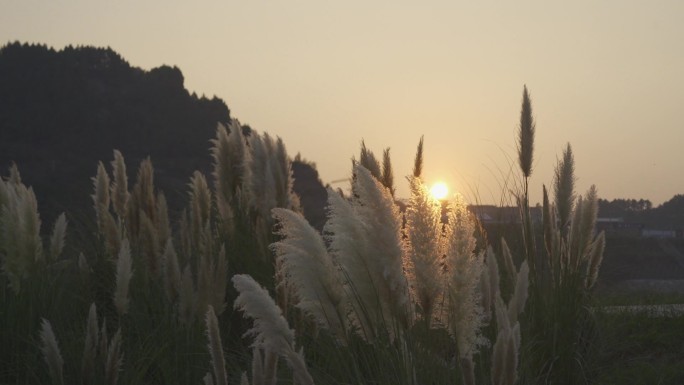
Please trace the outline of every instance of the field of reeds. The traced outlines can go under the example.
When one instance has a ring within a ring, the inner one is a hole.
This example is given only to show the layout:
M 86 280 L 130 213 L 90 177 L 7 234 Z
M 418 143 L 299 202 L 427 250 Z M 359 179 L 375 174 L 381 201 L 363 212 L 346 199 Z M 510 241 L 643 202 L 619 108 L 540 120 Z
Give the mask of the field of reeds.
M 148 158 L 138 166 L 136 179 L 129 181 L 124 155 L 114 150 L 113 160 L 93 166 L 92 201 L 82 203 L 91 210 L 91 226 L 71 231 L 68 213 L 42 227 L 34 192 L 22 183 L 18 167 L 0 182 L 0 383 L 15 384 L 423 384 L 580 384 L 621 379 L 614 367 L 604 368 L 614 352 L 601 344 L 627 331 L 604 326 L 616 322 L 613 315 L 593 312 L 592 291 L 601 263 L 606 238 L 596 233 L 597 191 L 593 187 L 583 196 L 574 192 L 574 160 L 569 144 L 558 162 L 552 188 L 544 190 L 543 219 L 539 224 L 531 219 L 528 194 L 533 162 L 535 126 L 530 98 L 525 88 L 520 117 L 518 152 L 520 174 L 514 196 L 520 210 L 519 238 L 511 248 L 505 239 L 489 244 L 497 235 L 486 234 L 461 197 L 443 203 L 430 196 L 423 180 L 423 140 L 419 142 L 412 175 L 407 177 L 411 194 L 405 211 L 400 211 L 394 196 L 395 182 L 388 150 L 381 159 L 364 146 L 353 166 L 349 194 L 328 189 L 328 220 L 321 234 L 302 217 L 298 198 L 292 191 L 290 160 L 282 140 L 254 131 L 245 137 L 237 120 L 228 127 L 219 126 L 210 150 L 215 161 L 211 176 L 196 172 L 188 183 L 187 206 L 178 219 L 170 217 L 163 191 L 155 189 L 153 163 Z

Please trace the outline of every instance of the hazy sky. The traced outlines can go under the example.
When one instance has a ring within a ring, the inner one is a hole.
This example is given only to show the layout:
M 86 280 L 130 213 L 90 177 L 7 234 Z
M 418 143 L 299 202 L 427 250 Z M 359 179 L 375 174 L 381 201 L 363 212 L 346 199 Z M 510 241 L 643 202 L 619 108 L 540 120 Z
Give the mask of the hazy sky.
M 188 90 L 225 99 L 233 116 L 256 129 L 283 137 L 289 152 L 315 162 L 324 183 L 350 176 L 351 157 L 358 154 L 361 139 L 380 156 L 383 148 L 390 146 L 400 195 L 406 196 L 405 175 L 409 174 L 419 136 L 425 135 L 425 175 L 429 183 L 441 178 L 472 201 L 476 190 L 482 202 L 498 201 L 502 183 L 515 157 L 515 141 L 523 84 L 530 89 L 537 126 L 535 168 L 531 184 L 537 202 L 542 183 L 551 183 L 555 161 L 568 141 L 574 148 L 579 191 L 595 183 L 602 198 L 647 198 L 658 204 L 684 191 L 684 1 L 547 1 L 261 1 L 5 0 L 0 0 L 0 44 L 13 41 L 44 43 L 59 49 L 68 44 L 110 46 L 135 66 L 149 69 L 163 64 L 176 65 L 182 70 Z

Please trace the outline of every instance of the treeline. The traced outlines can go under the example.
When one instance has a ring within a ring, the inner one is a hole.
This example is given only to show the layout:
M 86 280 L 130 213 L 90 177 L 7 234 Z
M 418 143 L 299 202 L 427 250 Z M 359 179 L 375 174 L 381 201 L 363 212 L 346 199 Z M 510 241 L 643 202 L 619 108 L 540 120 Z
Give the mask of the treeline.
M 610 201 L 603 199 L 599 199 L 599 217 L 610 218 L 622 218 L 627 222 L 640 223 L 650 228 L 673 230 L 679 230 L 684 229 L 684 195 L 678 194 L 671 199 L 656 207 L 648 200 L 642 199 L 615 199 Z
M 148 71 L 133 67 L 111 48 L 77 47 L 69 46 L 60 51 L 41 45 L 11 43 L 0 49 L 0 140 L 4 145 L 1 152 L 4 159 L 20 160 L 42 156 L 48 160 L 65 157 L 64 150 L 76 157 L 99 158 L 103 152 L 110 153 L 113 147 L 133 156 L 193 156 L 206 153 L 209 138 L 214 135 L 217 122 L 229 123 L 230 111 L 223 101 L 215 96 L 211 99 L 191 94 L 185 89 L 183 75 L 177 67 L 161 66 Z M 17 145 L 38 151 L 17 151 Z
M 98 160 L 108 165 L 113 156 L 113 148 L 122 152 L 129 164 L 129 178 L 134 178 L 139 162 L 149 156 L 155 167 L 155 183 L 165 191 L 172 211 L 186 201 L 188 179 L 196 169 L 208 174 L 211 165 L 210 140 L 216 136 L 217 123 L 228 125 L 231 119 L 230 110 L 224 101 L 217 97 L 198 96 L 185 89 L 183 75 L 179 68 L 165 65 L 146 71 L 131 65 L 111 48 L 81 47 L 68 46 L 59 51 L 43 45 L 14 42 L 0 48 L 0 175 L 6 176 L 11 163 L 17 163 L 24 182 L 36 191 L 41 211 L 46 222 L 63 210 L 76 214 L 91 204 L 92 183 L 90 178 L 95 175 Z M 313 177 L 303 188 L 320 195 L 323 189 L 314 170 L 306 170 L 311 166 L 303 164 L 296 168 Z M 245 125 L 242 132 L 248 135 L 251 129 Z

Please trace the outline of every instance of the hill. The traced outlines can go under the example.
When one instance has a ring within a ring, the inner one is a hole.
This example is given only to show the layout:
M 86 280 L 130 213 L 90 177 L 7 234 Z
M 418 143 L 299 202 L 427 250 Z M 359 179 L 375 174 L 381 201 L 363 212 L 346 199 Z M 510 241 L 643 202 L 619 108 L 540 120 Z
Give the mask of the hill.
M 95 174 L 98 160 L 108 165 L 114 148 L 124 153 L 130 178 L 134 177 L 140 161 L 150 156 L 155 168 L 155 184 L 166 193 L 171 209 L 178 209 L 184 204 L 189 177 L 195 169 L 208 174 L 211 163 L 209 148 L 218 122 L 226 124 L 231 120 L 230 110 L 224 101 L 216 97 L 209 98 L 191 93 L 184 87 L 184 78 L 180 69 L 174 66 L 162 65 L 147 71 L 131 65 L 111 48 L 79 47 L 69 46 L 60 51 L 43 45 L 23 44 L 15 42 L 0 48 L 0 175 L 7 175 L 7 169 L 15 161 L 18 165 L 24 182 L 36 191 L 44 221 L 49 224 L 60 211 L 68 211 L 73 218 L 91 218 L 90 208 L 91 177 Z M 302 174 L 296 188 L 319 192 L 322 187 L 310 165 L 302 163 L 293 169 Z

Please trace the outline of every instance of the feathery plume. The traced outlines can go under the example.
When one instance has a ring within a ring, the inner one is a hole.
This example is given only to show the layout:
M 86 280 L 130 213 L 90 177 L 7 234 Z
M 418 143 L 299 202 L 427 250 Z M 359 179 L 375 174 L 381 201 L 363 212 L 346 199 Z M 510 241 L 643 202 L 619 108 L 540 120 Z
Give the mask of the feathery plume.
M 49 321 L 45 319 L 42 319 L 40 335 L 42 343 L 42 352 L 53 382 L 57 384 L 63 384 L 63 362 L 57 340 L 54 333 L 51 325 Z
M 111 341 L 107 352 L 105 368 L 105 383 L 108 385 L 115 385 L 118 381 L 119 373 L 123 364 L 123 354 L 121 351 L 122 336 L 121 335 L 121 329 L 118 329 Z
M 202 234 L 205 228 L 209 223 L 211 215 L 211 194 L 205 176 L 198 171 L 194 171 L 189 184 L 190 190 L 190 217 L 189 228 L 191 236 L 192 246 L 195 253 L 199 251 L 202 243 Z
M 380 283 L 371 268 L 371 261 L 367 261 L 367 234 L 360 219 L 351 204 L 333 189 L 328 186 L 328 220 L 324 227 L 324 233 L 329 235 L 329 245 L 333 258 L 340 266 L 344 281 L 346 300 L 352 304 L 355 310 L 350 313 L 351 320 L 366 339 L 371 339 L 375 336 L 374 328 L 374 321 L 382 316 L 374 313 L 380 310 L 377 305 L 379 288 Z
M 214 168 L 213 175 L 215 180 L 216 200 L 219 211 L 225 224 L 232 224 L 233 209 L 239 206 L 238 200 L 240 193 L 244 188 L 245 181 L 249 180 L 249 172 L 250 154 L 239 122 L 233 118 L 230 124 L 230 133 L 227 132 L 226 127 L 219 123 L 217 130 L 217 138 L 212 140 L 212 156 L 214 160 Z
M 441 204 L 430 195 L 427 188 L 418 177 L 408 177 L 411 195 L 408 207 L 405 214 L 408 245 L 407 250 L 410 261 L 409 277 L 415 292 L 414 296 L 417 300 L 425 319 L 429 326 L 434 305 L 441 293 L 442 287 L 440 280 L 434 278 L 440 275 L 441 252 L 440 247 L 440 241 L 442 233 L 441 212 Z
M 156 204 L 154 188 L 154 169 L 150 158 L 146 157 L 140 164 L 137 173 L 136 183 L 133 188 L 133 194 L 138 202 L 138 207 L 154 221 L 156 218 Z
M 413 171 L 413 177 L 417 178 L 421 178 L 422 174 L 423 162 L 423 148 L 424 138 L 425 137 L 421 136 L 419 143 L 417 147 L 416 155 L 415 157 Z
M 130 280 L 133 274 L 132 267 L 132 262 L 130 252 L 130 248 L 128 240 L 124 239 L 118 255 L 116 269 L 116 287 L 113 299 L 119 316 L 122 316 L 127 313 L 129 301 L 128 297 L 129 285 Z
M 27 276 L 32 266 L 44 260 L 42 244 L 42 240 L 39 234 L 41 223 L 37 208 L 37 202 L 33 190 L 21 184 L 0 181 L 0 192 L 2 203 L 0 214 L 0 251 L 3 256 L 1 269 L 9 281 L 9 286 L 15 293 L 19 293 L 22 279 Z
M 170 302 L 174 302 L 179 293 L 181 285 L 181 276 L 178 259 L 171 237 L 169 237 L 166 243 L 164 253 L 162 259 L 163 266 L 164 286 L 167 297 Z
M 518 353 L 520 344 L 520 334 L 519 323 L 516 322 L 512 328 L 502 300 L 499 295 L 495 305 L 497 317 L 498 331 L 496 341 L 492 350 L 492 359 L 491 380 L 493 385 L 513 385 L 517 380 Z
M 382 303 L 400 323 L 404 327 L 408 326 L 408 307 L 409 303 L 408 294 L 408 284 L 403 271 L 404 256 L 400 232 L 401 222 L 398 210 L 388 190 L 362 166 L 356 166 L 355 173 L 357 177 L 354 182 L 356 192 L 359 196 L 354 202 L 354 208 L 361 222 L 364 234 L 367 239 L 365 243 L 367 247 L 365 258 L 365 263 L 369 266 L 370 274 L 376 286 L 377 293 Z M 352 277 L 357 280 L 363 277 Z M 385 317 L 386 321 L 393 319 Z
M 104 225 L 103 234 L 105 239 L 105 243 L 106 249 L 109 255 L 113 255 L 115 253 L 120 249 L 122 240 L 122 227 L 118 226 L 112 214 L 108 211 L 103 211 L 103 217 Z
M 296 294 L 297 302 L 296 306 L 315 319 L 319 326 L 328 328 L 339 337 L 344 337 L 344 326 L 341 321 L 341 317 L 347 312 L 342 308 L 343 288 L 337 277 L 337 269 L 327 251 L 320 235 L 306 220 L 302 215 L 283 208 L 273 208 L 273 216 L 280 224 L 278 233 L 283 239 L 271 245 L 289 286 L 293 288 Z
M 234 307 L 244 312 L 246 316 L 254 320 L 253 328 L 246 333 L 255 337 L 254 347 L 277 353 L 285 359 L 293 370 L 295 378 L 301 385 L 312 385 L 313 381 L 307 369 L 302 354 L 295 351 L 294 331 L 290 329 L 280 310 L 267 292 L 248 275 L 235 275 L 232 279 L 233 283 L 239 294 L 235 300 Z
M 502 236 L 501 240 L 502 254 L 503 257 L 505 270 L 509 280 L 511 281 L 513 288 L 516 284 L 516 279 L 517 272 L 513 260 L 512 254 L 508 245 L 504 238 Z
M 107 356 L 109 342 L 108 341 L 107 333 L 106 318 L 103 318 L 102 327 L 101 325 L 100 334 L 100 338 L 98 348 L 98 354 L 103 357 Z
M 55 222 L 50 240 L 50 256 L 52 260 L 56 260 L 61 253 L 64 247 L 64 242 L 66 234 L 67 226 L 67 221 L 64 213 L 62 213 Z
M 8 181 L 12 184 L 17 185 L 23 184 L 22 183 L 21 176 L 17 166 L 16 163 L 13 162 L 9 169 L 10 173 Z
M 231 234 L 233 227 L 233 211 L 231 206 L 234 194 L 234 188 L 235 178 L 230 150 L 230 146 L 226 127 L 219 123 L 217 127 L 216 138 L 212 140 L 213 171 L 214 182 L 216 197 L 215 197 L 218 210 L 224 226 Z M 241 156 L 241 154 L 236 154 L 236 156 Z
M 596 282 L 598 275 L 599 270 L 602 260 L 605 247 L 605 233 L 602 231 L 597 237 L 592 244 L 589 251 L 589 262 L 587 268 L 587 278 L 584 286 L 588 289 L 592 288 Z
M 559 226 L 562 232 L 566 232 L 565 228 L 569 223 L 571 218 L 571 214 L 573 210 L 573 203 L 575 199 L 574 188 L 575 177 L 574 174 L 574 160 L 570 144 L 568 144 L 563 154 L 563 159 L 559 161 L 555 169 L 554 176 L 554 183 L 555 205 L 558 214 Z
M 571 236 L 571 244 L 581 263 L 585 262 L 586 258 L 588 257 L 594 234 L 598 211 L 598 200 L 596 187 L 592 185 L 582 201 L 581 207 L 578 205 L 575 212 L 581 212 L 581 218 L 578 222 L 576 230 L 573 222 L 573 230 Z
M 243 311 L 246 316 L 254 319 L 254 326 L 245 335 L 252 335 L 256 338 L 253 346 L 267 349 L 271 349 L 281 355 L 288 351 L 293 350 L 294 342 L 294 331 L 290 329 L 280 310 L 265 289 L 255 282 L 251 276 L 242 274 L 233 275 L 232 281 L 239 294 L 234 303 L 234 308 Z
M 382 171 L 381 180 L 382 184 L 388 189 L 393 197 L 395 196 L 394 177 L 393 172 L 390 155 L 390 148 L 384 149 L 383 156 Z
M 493 309 L 497 296 L 500 296 L 500 281 L 498 265 L 494 252 L 491 246 L 488 246 L 485 255 L 484 266 L 481 275 L 479 284 L 481 295 L 481 300 L 484 318 L 483 322 L 490 322 L 492 318 Z
M 98 326 L 96 306 L 93 302 L 90 307 L 86 328 L 86 334 L 85 343 L 82 360 L 82 366 L 81 371 L 84 384 L 94 384 L 95 366 L 94 359 L 97 354 L 98 342 L 99 342 L 98 335 Z
M 294 180 L 292 174 L 291 162 L 286 150 L 283 140 L 278 136 L 275 145 L 276 150 L 275 152 L 276 156 L 271 157 L 272 169 L 277 170 L 276 187 L 276 198 L 277 206 L 280 207 L 288 208 L 294 211 L 299 212 L 301 209 L 299 202 L 299 198 L 296 194 L 293 189 Z
M 534 145 L 535 125 L 534 119 L 532 115 L 532 106 L 527 88 L 524 85 L 523 97 L 520 118 L 520 123 L 518 133 L 518 144 L 519 164 L 524 177 L 529 178 L 532 172 L 533 154 Z
M 455 336 L 461 358 L 466 358 L 472 355 L 477 350 L 479 328 L 483 322 L 482 309 L 480 305 L 480 293 L 478 292 L 479 278 L 482 272 L 484 253 L 478 255 L 474 253 L 476 242 L 474 236 L 475 225 L 465 203 L 462 198 L 457 197 L 450 206 L 448 222 L 446 227 L 445 262 L 445 271 L 447 287 L 448 312 L 445 314 L 447 318 L 445 324 L 449 326 L 450 333 Z
M 97 172 L 95 177 L 91 178 L 93 182 L 94 190 L 94 194 L 90 197 L 92 197 L 98 225 L 99 233 L 105 233 L 105 223 L 104 212 L 109 211 L 110 201 L 110 180 L 108 175 L 102 162 L 98 162 Z
M 111 185 L 111 199 L 114 209 L 114 210 L 120 219 L 125 217 L 128 207 L 129 194 L 128 189 L 128 181 L 124 159 L 122 155 L 118 150 L 114 150 L 114 159 L 112 162 L 113 173 L 114 179 Z
M 212 365 L 215 379 L 217 385 L 227 385 L 227 377 L 225 363 L 217 317 L 212 306 L 209 304 L 205 317 L 208 340 L 208 346 L 212 359 Z
M 154 276 L 158 276 L 160 272 L 160 246 L 156 227 L 152 220 L 144 211 L 140 211 L 139 222 L 140 226 L 138 239 L 139 245 L 139 251 L 146 260 L 147 262 L 147 271 Z
M 367 148 L 364 141 L 362 141 L 359 161 L 359 165 L 367 169 L 376 180 L 381 180 L 382 176 L 380 165 L 377 159 L 372 151 Z
M 213 269 L 213 275 L 211 281 L 211 295 L 209 300 L 218 315 L 222 314 L 226 307 L 225 299 L 227 286 L 228 268 L 226 256 L 225 246 L 222 245 L 214 264 Z
M 157 195 L 156 215 L 157 223 L 156 232 L 160 243 L 160 247 L 165 246 L 166 241 L 171 235 L 171 229 L 168 210 L 168 205 L 165 196 L 161 191 Z
M 518 320 L 518 316 L 523 312 L 528 297 L 529 277 L 529 267 L 527 261 L 523 261 L 517 274 L 515 286 L 513 294 L 508 304 L 508 312 L 510 323 L 515 324 Z
M 273 151 L 273 145 L 269 136 L 264 135 L 264 139 L 257 133 L 253 130 L 249 140 L 251 152 L 251 161 L 250 165 L 252 178 L 250 179 L 248 187 L 250 192 L 248 195 L 250 198 L 249 204 L 256 213 L 262 218 L 270 219 L 269 213 L 272 208 L 276 206 L 276 181 L 274 174 L 278 174 L 278 170 L 272 170 L 270 157 L 275 156 L 268 151 Z

